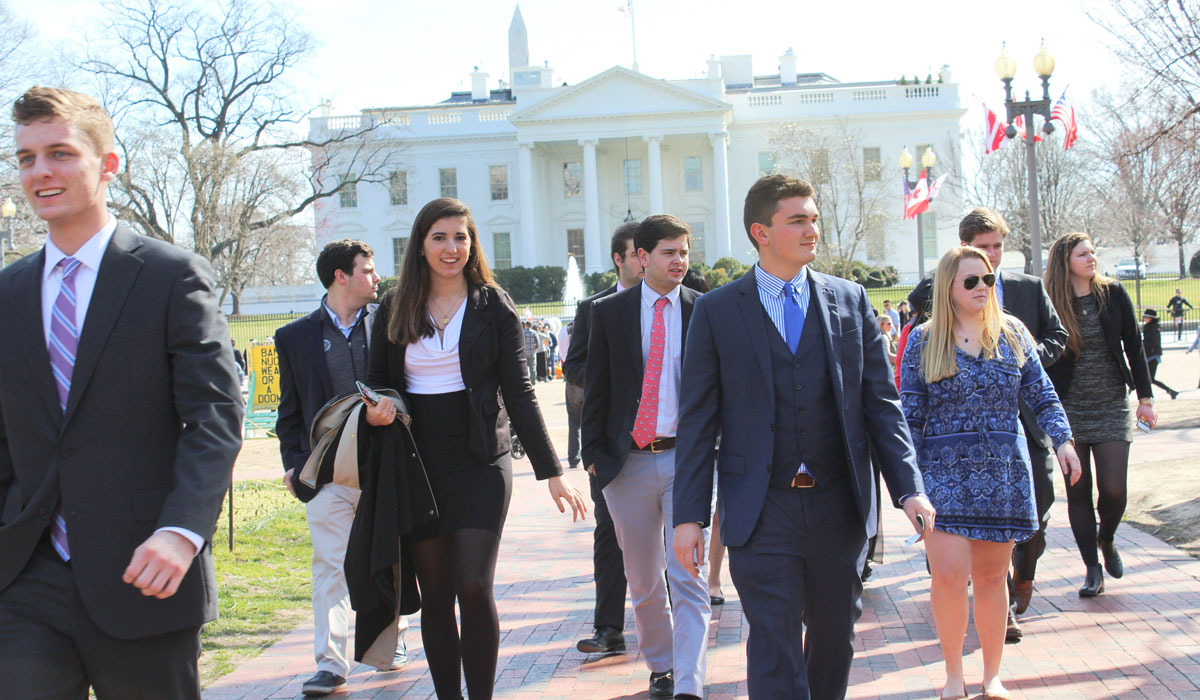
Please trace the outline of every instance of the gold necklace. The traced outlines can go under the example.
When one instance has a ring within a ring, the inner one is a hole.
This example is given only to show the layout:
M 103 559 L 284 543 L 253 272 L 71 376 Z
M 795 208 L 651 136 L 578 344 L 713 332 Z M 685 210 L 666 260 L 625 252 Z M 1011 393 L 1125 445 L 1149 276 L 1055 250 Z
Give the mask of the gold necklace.
M 452 316 L 459 306 L 465 300 L 466 296 L 464 293 L 461 297 L 457 297 L 454 302 L 450 307 L 448 312 L 443 310 L 439 313 L 434 313 L 430 315 L 433 316 L 434 323 L 440 330 L 444 330 L 448 325 Z M 431 311 L 434 311 L 434 304 L 430 301 L 429 306 Z M 437 318 L 440 316 L 440 324 Z

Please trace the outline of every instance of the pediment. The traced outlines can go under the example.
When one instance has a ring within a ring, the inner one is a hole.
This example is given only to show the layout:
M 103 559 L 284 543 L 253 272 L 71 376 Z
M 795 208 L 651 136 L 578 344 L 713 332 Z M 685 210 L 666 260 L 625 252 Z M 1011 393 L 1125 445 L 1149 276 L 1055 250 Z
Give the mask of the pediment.
M 412 226 L 412 222 L 404 219 L 397 219 L 382 228 L 383 230 L 389 232 L 398 232 L 407 233 L 411 231 Z
M 507 226 L 513 226 L 518 224 L 519 222 L 510 216 L 503 214 L 498 214 L 482 222 L 486 227 Z
M 561 89 L 554 95 L 512 115 L 509 120 L 516 125 L 552 121 L 659 115 L 688 113 L 697 114 L 724 113 L 732 108 L 728 103 L 616 66 L 573 86 Z

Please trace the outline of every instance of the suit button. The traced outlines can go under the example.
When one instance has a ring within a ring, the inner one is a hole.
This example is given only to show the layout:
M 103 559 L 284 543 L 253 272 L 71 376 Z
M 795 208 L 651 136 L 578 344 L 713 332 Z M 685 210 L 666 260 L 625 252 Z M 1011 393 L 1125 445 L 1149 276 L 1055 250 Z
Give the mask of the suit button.
M 796 362 L 793 366 L 797 369 L 800 369 L 802 366 L 800 362 Z
M 46 519 L 50 517 L 49 511 L 45 508 L 40 508 L 37 512 L 38 517 Z
M 796 390 L 799 391 L 803 390 L 803 385 L 801 384 L 796 384 L 795 387 Z
M 59 455 L 62 459 L 70 458 L 73 453 L 72 449 L 68 447 L 60 448 Z

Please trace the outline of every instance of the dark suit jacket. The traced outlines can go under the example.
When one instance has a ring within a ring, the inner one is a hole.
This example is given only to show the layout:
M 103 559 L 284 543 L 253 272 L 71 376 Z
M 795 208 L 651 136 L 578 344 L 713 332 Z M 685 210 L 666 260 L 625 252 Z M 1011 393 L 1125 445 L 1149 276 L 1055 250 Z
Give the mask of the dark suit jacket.
M 276 330 L 274 338 L 279 367 L 281 396 L 277 418 L 276 429 L 285 472 L 290 469 L 298 476 L 310 454 L 309 431 L 316 414 L 334 395 L 324 351 L 322 327 L 322 316 L 328 317 L 323 305 L 315 311 Z M 309 502 L 319 490 L 307 486 L 295 478 L 293 484 L 297 497 L 303 502 Z M 375 316 L 373 304 L 363 321 L 366 325 L 369 348 L 371 324 Z
M 563 362 L 563 372 L 565 380 L 571 385 L 582 388 L 585 382 L 585 371 L 591 314 L 595 302 L 617 292 L 616 285 L 580 301 L 577 305 L 567 356 Z
M 638 285 L 597 301 L 592 308 L 592 325 L 587 355 L 584 403 L 581 419 L 581 452 L 583 463 L 594 470 L 600 489 L 606 486 L 619 472 L 633 444 L 631 432 L 635 421 L 642 389 L 644 370 L 641 327 L 642 285 Z M 686 347 L 686 338 L 694 304 L 700 294 L 685 287 L 680 287 L 681 335 L 681 356 Z M 682 373 L 680 391 L 688 379 L 686 373 Z
M 1138 398 L 1151 398 L 1153 393 L 1138 323 L 1131 301 L 1127 293 L 1119 283 L 1114 282 L 1108 285 L 1109 294 L 1106 305 L 1099 315 L 1102 329 L 1108 349 L 1119 367 L 1127 387 L 1136 391 Z M 1076 367 L 1076 359 L 1068 351 L 1056 364 L 1047 369 L 1047 373 L 1060 396 L 1065 395 L 1071 383 Z
M 517 433 L 539 480 L 562 474 L 562 468 L 552 445 L 529 380 L 521 324 L 514 304 L 508 294 L 498 287 L 471 285 L 459 340 L 460 369 L 467 390 L 470 409 L 468 432 L 468 448 L 480 458 L 489 462 L 511 450 L 509 420 Z M 372 386 L 393 388 L 402 393 L 406 392 L 406 378 L 404 369 L 406 346 L 388 342 L 387 328 L 395 292 L 390 292 L 383 300 L 377 312 L 379 321 L 373 324 L 368 381 Z
M 683 365 L 674 490 L 674 525 L 691 522 L 708 524 L 711 516 L 712 453 L 718 431 L 722 437 L 717 459 L 721 536 L 725 545 L 735 547 L 745 544 L 758 522 L 769 484 L 774 445 L 775 396 L 768 334 L 775 332 L 763 311 L 753 269 L 741 278 L 705 295 L 696 302 L 689 330 Z M 877 520 L 870 449 L 873 445 L 879 468 L 894 498 L 923 490 L 912 441 L 900 405 L 878 329 L 863 287 L 848 281 L 809 270 L 813 285 L 807 315 L 820 314 L 827 332 L 824 341 L 836 405 L 828 407 L 841 416 L 842 435 L 857 509 L 867 536 L 874 535 Z
M 159 527 L 177 526 L 211 539 L 241 443 L 242 404 L 226 323 L 218 308 L 211 270 L 204 260 L 177 247 L 137 235 L 119 224 L 104 254 L 79 344 L 66 412 L 61 411 L 43 333 L 40 292 L 45 250 L 21 259 L 0 274 L 0 328 L 6 340 L 0 346 L 0 501 L 7 505 L 0 520 L 0 589 L 8 587 L 22 572 L 61 497 L 72 557 L 71 568 L 84 606 L 95 623 L 109 635 L 127 640 L 197 626 L 216 617 L 216 591 L 210 548 L 206 544 L 173 596 L 164 600 L 148 597 L 120 579 L 136 548 Z

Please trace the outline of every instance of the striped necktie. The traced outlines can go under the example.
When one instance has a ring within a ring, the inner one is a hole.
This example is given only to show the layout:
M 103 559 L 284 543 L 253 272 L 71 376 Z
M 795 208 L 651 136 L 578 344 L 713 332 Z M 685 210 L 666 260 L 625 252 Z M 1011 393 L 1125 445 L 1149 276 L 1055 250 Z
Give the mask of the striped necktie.
M 62 410 L 66 410 L 78 345 L 79 332 L 76 317 L 77 312 L 75 286 L 75 274 L 81 264 L 76 258 L 65 257 L 57 265 L 63 269 L 61 288 L 51 312 L 50 335 L 48 346 L 52 372 L 54 376 Z M 51 539 L 56 550 L 65 561 L 70 559 L 65 520 L 62 514 L 61 500 L 56 508 L 50 529 Z

